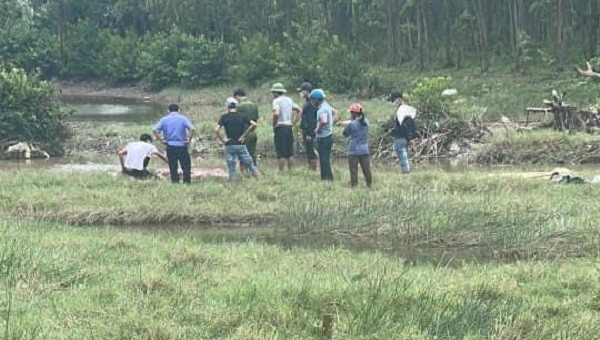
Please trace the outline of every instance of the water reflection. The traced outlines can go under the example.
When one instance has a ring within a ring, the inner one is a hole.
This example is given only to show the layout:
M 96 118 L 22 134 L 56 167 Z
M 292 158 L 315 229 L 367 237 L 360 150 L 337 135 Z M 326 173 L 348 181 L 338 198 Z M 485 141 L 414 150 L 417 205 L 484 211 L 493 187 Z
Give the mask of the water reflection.
M 66 104 L 70 105 L 75 111 L 72 119 L 76 121 L 92 121 L 126 123 L 144 123 L 156 121 L 160 117 L 164 110 L 160 105 L 154 104 L 137 99 L 114 97 L 75 95 L 61 96 L 61 100 Z

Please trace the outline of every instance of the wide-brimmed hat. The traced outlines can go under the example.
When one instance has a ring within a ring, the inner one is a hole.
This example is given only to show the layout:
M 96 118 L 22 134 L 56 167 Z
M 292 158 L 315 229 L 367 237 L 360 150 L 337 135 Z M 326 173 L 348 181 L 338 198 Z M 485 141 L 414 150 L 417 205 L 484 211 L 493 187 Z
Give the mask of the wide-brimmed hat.
M 287 91 L 282 83 L 277 83 L 273 84 L 270 91 L 272 92 L 281 93 L 286 93 Z

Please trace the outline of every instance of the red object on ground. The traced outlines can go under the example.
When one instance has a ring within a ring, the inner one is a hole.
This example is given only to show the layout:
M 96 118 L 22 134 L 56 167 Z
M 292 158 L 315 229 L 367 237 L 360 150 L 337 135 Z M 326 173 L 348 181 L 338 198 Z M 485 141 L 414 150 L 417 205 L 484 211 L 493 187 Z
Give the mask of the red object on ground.
M 195 181 L 213 177 L 216 178 L 228 178 L 228 173 L 226 170 L 219 168 L 200 168 L 198 169 L 193 169 L 191 175 L 192 181 Z M 170 180 L 170 174 L 169 169 L 160 169 L 155 172 L 159 178 L 165 180 Z M 182 171 L 179 171 L 179 175 L 182 176 Z

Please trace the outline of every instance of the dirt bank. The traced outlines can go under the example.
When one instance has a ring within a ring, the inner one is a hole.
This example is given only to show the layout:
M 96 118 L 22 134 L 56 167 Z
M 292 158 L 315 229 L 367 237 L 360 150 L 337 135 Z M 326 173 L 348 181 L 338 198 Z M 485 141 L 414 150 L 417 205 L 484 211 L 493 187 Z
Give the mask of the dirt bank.
M 518 165 L 553 164 L 565 164 L 569 165 L 586 164 L 596 164 L 600 163 L 600 141 L 596 141 L 582 142 L 575 145 L 571 145 L 559 140 L 547 140 L 543 141 L 515 142 L 506 141 L 494 143 L 479 152 L 474 160 L 475 163 L 493 165 L 497 164 Z

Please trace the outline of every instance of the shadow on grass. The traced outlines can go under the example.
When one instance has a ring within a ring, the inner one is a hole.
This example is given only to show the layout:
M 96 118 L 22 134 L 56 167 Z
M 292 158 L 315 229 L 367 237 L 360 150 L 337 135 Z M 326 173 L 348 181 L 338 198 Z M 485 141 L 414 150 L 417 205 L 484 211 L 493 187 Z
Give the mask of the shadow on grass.
M 505 263 L 527 260 L 544 260 L 596 256 L 600 255 L 600 238 L 597 232 L 558 232 L 549 234 L 539 238 L 534 243 L 522 244 L 491 245 L 473 235 L 448 235 L 443 239 L 432 239 L 428 241 L 415 241 L 416 238 L 391 231 L 381 231 L 375 234 L 357 230 L 336 230 L 313 232 L 301 235 L 294 235 L 288 230 L 271 226 L 239 226 L 223 228 L 174 225 L 145 225 L 113 227 L 122 230 L 172 238 L 188 237 L 197 239 L 202 242 L 215 244 L 252 242 L 262 244 L 279 246 L 285 249 L 299 249 L 316 250 L 334 247 L 347 249 L 356 252 L 366 252 L 379 251 L 392 257 L 401 259 L 408 265 L 431 265 L 447 267 L 459 267 L 465 264 L 498 262 Z

